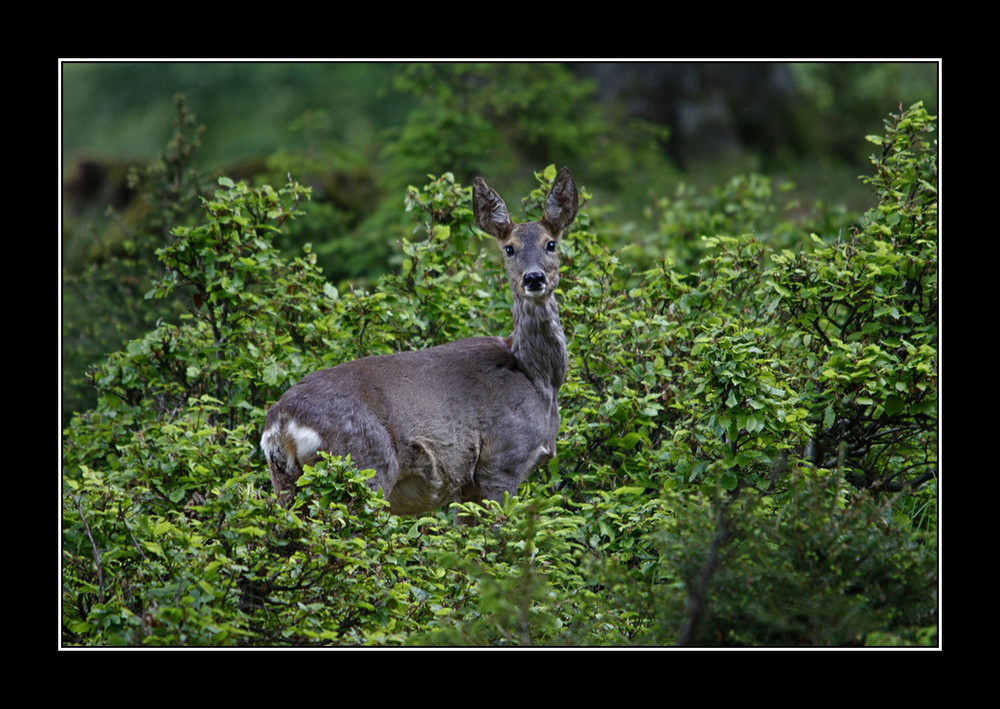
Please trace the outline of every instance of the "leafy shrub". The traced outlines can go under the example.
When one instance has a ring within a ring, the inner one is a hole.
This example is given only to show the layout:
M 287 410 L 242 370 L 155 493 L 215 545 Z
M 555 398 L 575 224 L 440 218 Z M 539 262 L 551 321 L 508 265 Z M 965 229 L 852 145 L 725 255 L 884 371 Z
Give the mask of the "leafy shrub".
M 83 241 L 68 239 L 65 248 L 70 249 L 63 272 L 63 329 L 62 348 L 64 425 L 70 412 L 94 407 L 97 398 L 83 376 L 90 364 L 116 350 L 126 341 L 142 335 L 162 319 L 173 319 L 179 311 L 170 304 L 153 307 L 142 298 L 153 280 L 163 275 L 155 250 L 175 225 L 192 220 L 204 190 L 203 179 L 194 166 L 194 156 L 200 146 L 200 129 L 182 97 L 176 97 L 175 133 L 166 149 L 150 166 L 128 170 L 127 186 L 138 198 L 126 214 L 118 215 L 109 207 L 108 212 L 125 236 L 118 239 L 93 234 L 98 250 L 89 264 L 82 265 L 71 244 Z
M 848 237 L 793 238 L 794 226 L 766 207 L 770 190 L 740 191 L 739 214 L 753 215 L 757 234 L 706 232 L 685 271 L 667 254 L 622 254 L 597 235 L 615 228 L 586 200 L 573 233 L 564 241 L 561 310 L 570 345 L 570 376 L 561 392 L 563 427 L 556 458 L 504 503 L 469 508 L 481 524 L 454 528 L 446 511 L 418 518 L 392 518 L 349 460 L 325 459 L 307 472 L 291 507 L 276 505 L 256 443 L 266 406 L 304 373 L 354 357 L 426 346 L 474 334 L 501 333 L 509 326 L 509 298 L 499 261 L 472 226 L 469 190 L 445 173 L 405 196 L 416 229 L 401 244 L 401 268 L 369 290 L 337 289 L 324 280 L 310 251 L 290 261 L 273 244 L 309 192 L 293 182 L 279 189 L 222 179 L 197 220 L 177 227 L 158 254 L 164 270 L 149 298 L 184 298 L 189 312 L 152 330 L 91 370 L 100 401 L 66 426 L 63 449 L 63 643 L 86 645 L 403 645 L 651 644 L 826 645 L 933 642 L 936 619 L 936 180 L 931 118 L 918 105 L 890 121 L 875 160 L 877 205 Z M 556 170 L 548 167 L 523 205 L 530 219 Z M 738 230 L 743 216 L 717 225 Z

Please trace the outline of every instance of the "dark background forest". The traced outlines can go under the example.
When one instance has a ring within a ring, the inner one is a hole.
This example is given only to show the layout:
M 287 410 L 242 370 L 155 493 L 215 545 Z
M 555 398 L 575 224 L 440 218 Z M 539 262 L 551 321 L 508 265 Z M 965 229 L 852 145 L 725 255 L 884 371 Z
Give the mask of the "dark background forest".
M 61 425 L 63 432 L 62 645 L 912 645 L 937 645 L 937 130 L 939 62 L 389 63 L 69 62 L 61 64 Z M 565 248 L 564 317 L 572 334 L 559 457 L 507 506 L 485 509 L 480 529 L 452 529 L 445 513 L 415 520 L 388 518 L 348 465 L 330 460 L 288 511 L 274 504 L 256 444 L 265 407 L 307 371 L 364 353 L 411 349 L 510 327 L 503 292 L 494 292 L 496 257 L 471 227 L 467 186 L 480 174 L 514 201 L 539 189 L 565 164 L 583 187 L 584 206 Z M 239 225 L 238 244 L 209 238 Z

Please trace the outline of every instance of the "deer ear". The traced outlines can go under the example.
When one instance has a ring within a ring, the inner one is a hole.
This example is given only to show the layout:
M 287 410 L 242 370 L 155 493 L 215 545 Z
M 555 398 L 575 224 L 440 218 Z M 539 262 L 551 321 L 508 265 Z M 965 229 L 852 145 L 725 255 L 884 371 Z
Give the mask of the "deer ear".
M 578 194 L 574 179 L 568 169 L 564 167 L 559 171 L 545 200 L 543 220 L 555 234 L 559 234 L 571 225 L 575 219 L 578 207 Z
M 476 225 L 485 232 L 499 239 L 506 238 L 513 226 L 506 204 L 494 190 L 488 186 L 482 178 L 477 177 L 474 182 L 473 189 L 473 208 Z

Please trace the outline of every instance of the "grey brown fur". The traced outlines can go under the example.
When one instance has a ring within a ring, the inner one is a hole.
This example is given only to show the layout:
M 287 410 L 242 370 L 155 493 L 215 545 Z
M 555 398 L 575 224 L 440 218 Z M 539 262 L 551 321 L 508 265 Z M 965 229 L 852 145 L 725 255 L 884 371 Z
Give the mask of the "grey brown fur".
M 312 373 L 290 388 L 268 412 L 261 442 L 275 492 L 284 499 L 294 494 L 302 466 L 316 462 L 319 451 L 350 456 L 357 468 L 377 471 L 370 483 L 373 489 L 381 487 L 394 515 L 420 514 L 454 501 L 502 500 L 505 492 L 512 495 L 533 470 L 553 457 L 560 420 L 557 397 L 567 371 L 566 343 L 553 293 L 559 281 L 558 242 L 575 218 L 578 204 L 577 188 L 567 168 L 559 172 L 546 198 L 542 220 L 518 225 L 512 221 L 505 203 L 480 177 L 473 184 L 473 203 L 477 226 L 498 239 L 514 298 L 512 334 L 508 337 L 473 337 L 418 351 L 368 357 Z

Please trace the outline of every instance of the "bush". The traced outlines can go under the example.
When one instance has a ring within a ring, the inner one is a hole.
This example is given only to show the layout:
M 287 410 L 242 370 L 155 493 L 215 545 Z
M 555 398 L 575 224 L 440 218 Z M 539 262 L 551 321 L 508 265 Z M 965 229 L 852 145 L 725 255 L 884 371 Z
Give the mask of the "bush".
M 164 272 L 148 296 L 187 302 L 184 317 L 160 324 L 91 370 L 99 404 L 74 416 L 63 434 L 63 643 L 69 645 L 713 645 L 832 645 L 936 642 L 936 165 L 931 119 L 918 104 L 890 121 L 875 159 L 877 205 L 850 235 L 794 238 L 795 228 L 767 206 L 771 190 L 741 191 L 739 212 L 756 215 L 758 234 L 711 232 L 682 259 L 697 266 L 683 271 L 668 254 L 619 252 L 605 243 L 615 227 L 585 199 L 574 232 L 563 243 L 562 315 L 570 346 L 570 376 L 561 392 L 563 423 L 557 457 L 506 502 L 468 509 L 481 520 L 477 527 L 453 527 L 447 511 L 418 518 L 392 518 L 349 460 L 327 459 L 307 471 L 291 507 L 276 505 L 256 443 L 266 406 L 308 371 L 363 355 L 420 347 L 509 328 L 509 299 L 500 261 L 471 225 L 470 192 L 447 173 L 406 194 L 415 229 L 401 244 L 402 267 L 367 291 L 335 288 L 325 281 L 310 250 L 288 261 L 273 243 L 310 193 L 298 184 L 254 187 L 223 178 L 195 221 L 175 227 L 158 254 Z M 556 170 L 549 166 L 524 204 L 531 218 Z

